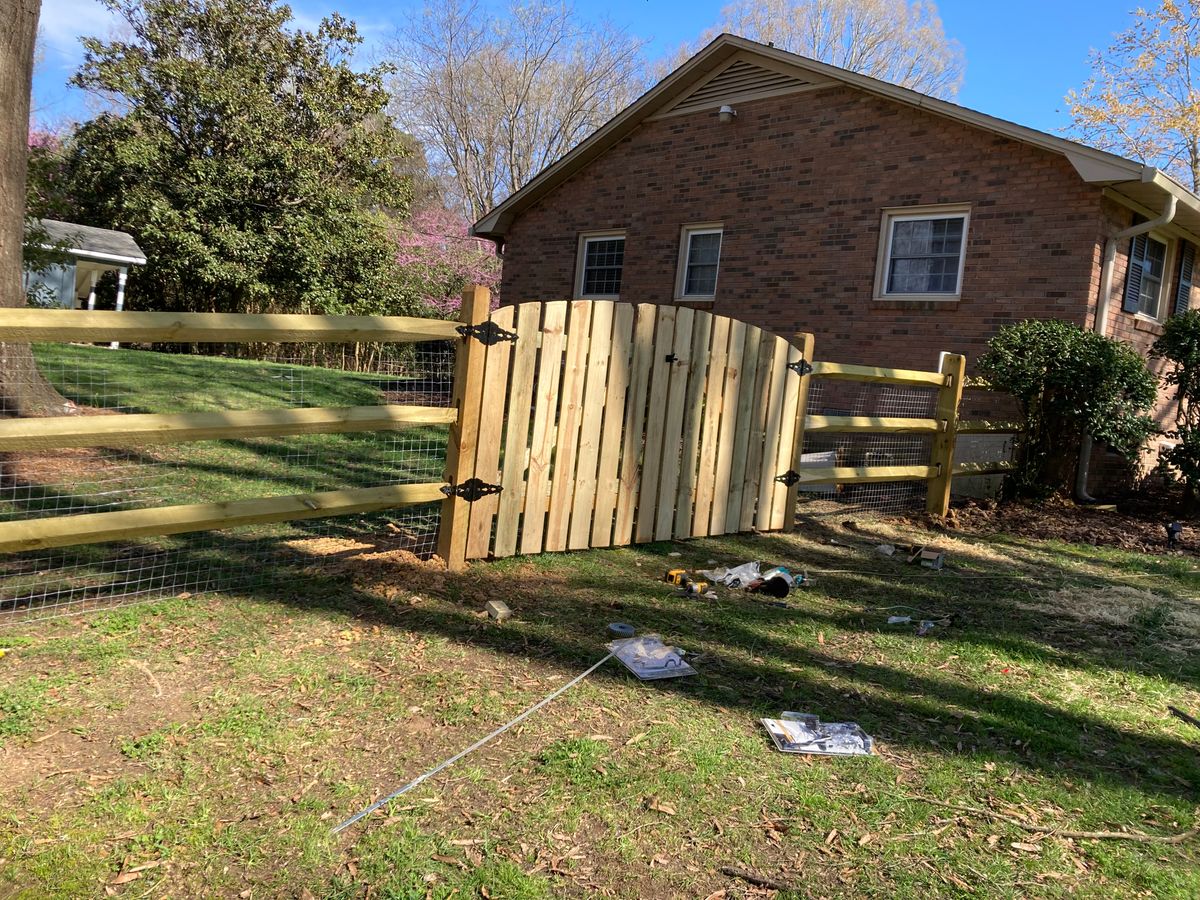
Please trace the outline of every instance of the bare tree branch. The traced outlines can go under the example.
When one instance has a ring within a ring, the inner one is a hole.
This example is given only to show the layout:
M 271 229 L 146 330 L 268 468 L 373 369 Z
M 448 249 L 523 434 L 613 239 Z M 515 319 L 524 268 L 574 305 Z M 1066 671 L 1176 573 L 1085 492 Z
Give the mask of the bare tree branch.
M 465 213 L 476 219 L 553 163 L 635 98 L 645 85 L 643 42 L 606 23 L 593 25 L 582 22 L 569 4 L 552 2 L 514 3 L 504 16 L 490 16 L 472 0 L 429 0 L 420 17 L 393 41 L 389 54 L 398 71 L 393 86 L 393 112 L 401 126 L 430 148 L 431 163 L 454 183 Z
M 1078 91 L 1071 91 L 1065 98 L 1073 120 L 1072 131 L 1079 137 L 1100 147 L 1161 167 L 1195 189 L 1200 188 L 1200 98 L 1194 86 L 1194 70 L 1200 60 L 1200 12 L 1194 0 L 1164 0 L 1155 10 L 1136 9 L 1132 26 L 1115 36 L 1114 43 L 1104 52 L 1093 51 L 1091 58 L 1093 74 Z
M 934 2 L 908 2 L 904 0 L 735 0 L 722 9 L 720 22 L 702 36 L 698 44 L 685 46 L 661 65 L 664 74 L 721 32 L 729 32 L 765 43 L 770 43 L 795 53 L 939 97 L 953 97 L 962 81 L 965 63 L 961 46 L 955 41 L 947 39 Z

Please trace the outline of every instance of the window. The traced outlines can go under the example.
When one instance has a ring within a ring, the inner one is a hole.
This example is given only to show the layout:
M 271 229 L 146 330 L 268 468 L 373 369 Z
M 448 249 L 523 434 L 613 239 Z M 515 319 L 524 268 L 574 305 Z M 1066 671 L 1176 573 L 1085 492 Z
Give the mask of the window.
M 1150 234 L 1135 235 L 1131 240 L 1123 310 L 1157 320 L 1161 318 L 1164 275 L 1167 269 L 1168 245 L 1165 240 Z
M 877 296 L 931 299 L 954 299 L 960 295 L 969 214 L 965 206 L 885 211 L 881 236 L 881 263 L 877 277 Z
M 676 288 L 676 299 L 693 299 L 710 300 L 715 297 L 723 230 L 720 225 L 684 226 L 681 243 L 679 267 Z
M 582 298 L 616 298 L 620 292 L 624 259 L 625 241 L 625 232 L 608 232 L 581 235 L 580 240 L 576 286 L 576 296 Z

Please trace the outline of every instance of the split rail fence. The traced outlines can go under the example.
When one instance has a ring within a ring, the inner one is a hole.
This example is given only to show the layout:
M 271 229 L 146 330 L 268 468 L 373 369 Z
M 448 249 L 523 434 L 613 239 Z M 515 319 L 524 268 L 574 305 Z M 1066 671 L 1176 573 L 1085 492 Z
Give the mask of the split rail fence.
M 389 430 L 436 424 L 450 425 L 444 480 L 248 499 L 126 509 L 0 522 L 0 552 L 6 553 L 354 514 L 441 501 L 438 552 L 454 570 L 472 559 L 742 532 L 793 529 L 799 493 L 814 485 L 847 485 L 910 481 L 926 483 L 928 512 L 946 514 L 952 476 L 1003 472 L 1007 463 L 952 465 L 957 435 L 1013 431 L 1007 423 L 959 422 L 965 358 L 947 354 L 937 372 L 814 362 L 811 333 L 782 338 L 744 322 L 691 309 L 601 301 L 524 303 L 490 312 L 490 293 L 475 287 L 465 292 L 460 322 L 402 317 L 351 317 L 0 309 L 0 342 L 399 343 L 456 340 L 452 407 L 388 405 L 0 419 L 0 453 Z M 918 387 L 935 394 L 929 418 L 807 414 L 810 387 L 816 380 Z M 825 433 L 928 435 L 930 458 L 918 465 L 811 466 L 804 459 L 806 437 Z
M 48 310 L 0 308 L 0 343 L 58 342 L 331 343 L 380 342 L 413 343 L 459 338 L 454 322 L 408 317 L 362 317 Z M 0 419 L 0 452 L 89 447 L 117 448 L 181 442 L 395 430 L 422 425 L 455 423 L 458 413 L 453 409 L 413 404 L 213 411 L 172 414 L 136 414 Z M 443 500 L 444 481 L 286 495 L 262 498 L 128 509 L 0 522 L 0 552 L 9 553 L 103 542 L 371 512 Z

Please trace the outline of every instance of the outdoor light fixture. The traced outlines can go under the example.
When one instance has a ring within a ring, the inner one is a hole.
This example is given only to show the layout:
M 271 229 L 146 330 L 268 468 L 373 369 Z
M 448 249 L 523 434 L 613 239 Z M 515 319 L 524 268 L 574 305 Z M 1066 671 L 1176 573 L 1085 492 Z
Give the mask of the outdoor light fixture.
M 732 107 L 728 105 L 724 105 L 719 108 L 718 115 L 719 121 L 726 124 L 730 123 L 737 117 L 737 111 Z

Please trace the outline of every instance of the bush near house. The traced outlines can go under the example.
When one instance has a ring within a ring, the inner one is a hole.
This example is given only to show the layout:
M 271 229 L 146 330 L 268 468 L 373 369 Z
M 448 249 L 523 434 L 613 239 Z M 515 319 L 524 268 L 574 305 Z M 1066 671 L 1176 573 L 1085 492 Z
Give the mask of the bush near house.
M 989 350 L 978 361 L 978 369 L 996 388 L 1009 392 L 1018 402 L 1024 418 L 1024 431 L 1017 449 L 1017 486 L 1020 493 L 1046 494 L 1067 490 L 1073 473 L 1081 439 L 1086 435 L 1126 456 L 1133 456 L 1156 429 L 1148 413 L 1156 399 L 1157 381 L 1146 365 L 1145 359 L 1130 346 L 1060 320 L 1030 320 L 1003 327 L 989 343 Z
M 1178 471 L 1184 483 L 1184 511 L 1189 514 L 1195 511 L 1197 488 L 1200 484 L 1200 310 L 1191 310 L 1181 315 L 1173 316 L 1165 323 L 1163 335 L 1156 340 L 1152 350 L 1153 355 L 1170 361 L 1174 366 L 1165 376 L 1166 384 L 1176 387 L 1176 427 L 1166 435 L 1177 443 L 1163 454 L 1164 461 Z

